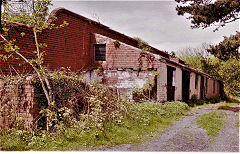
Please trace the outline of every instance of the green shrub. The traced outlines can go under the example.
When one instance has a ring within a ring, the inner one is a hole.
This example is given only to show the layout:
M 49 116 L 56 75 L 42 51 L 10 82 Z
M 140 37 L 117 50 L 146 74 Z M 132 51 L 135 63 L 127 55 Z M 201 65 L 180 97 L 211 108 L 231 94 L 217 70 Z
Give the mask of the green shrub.
M 52 88 L 54 101 L 47 109 L 46 101 L 42 97 L 38 97 L 38 101 L 40 105 L 42 111 L 40 112 L 44 117 L 48 117 L 52 120 L 52 124 L 55 128 L 59 128 L 59 125 L 64 125 L 71 126 L 78 121 L 87 121 L 91 123 L 91 127 L 96 127 L 102 130 L 103 125 L 110 120 L 118 120 L 122 118 L 126 111 L 125 107 L 123 105 L 123 100 L 118 97 L 116 89 L 108 87 L 104 85 L 99 81 L 86 82 L 80 77 L 74 73 L 70 72 L 63 71 L 59 72 L 56 72 L 52 74 L 49 80 Z M 43 92 L 39 83 L 39 81 L 35 81 L 35 90 L 39 96 L 42 96 Z
M 145 100 L 149 100 L 148 93 L 148 92 L 142 89 L 138 88 L 134 89 L 134 91 L 132 93 L 133 100 L 136 102 L 144 102 Z
M 220 106 L 216 109 L 221 110 L 230 110 L 232 108 L 228 106 Z
M 197 100 L 196 104 L 198 105 L 209 104 L 208 101 L 202 100 Z
M 196 102 L 198 99 L 196 94 L 193 94 L 191 97 L 191 101 L 194 102 Z
M 124 105 L 127 110 L 126 114 L 119 119 L 110 119 L 100 128 L 93 126 L 92 121 L 84 120 L 80 120 L 74 125 L 70 127 L 63 125 L 61 131 L 51 132 L 47 132 L 43 130 L 38 130 L 31 132 L 26 131 L 19 133 L 15 133 L 19 130 L 10 130 L 0 131 L 0 147 L 2 147 L 2 150 L 75 150 L 87 148 L 94 146 L 94 147 L 102 145 L 112 145 L 133 143 L 137 143 L 142 141 L 142 140 L 151 138 L 157 136 L 157 134 L 162 133 L 172 122 L 174 120 L 184 114 L 188 109 L 188 105 L 184 103 L 175 101 L 177 102 L 167 102 L 163 104 L 155 102 L 131 103 L 125 102 Z
M 232 97 L 228 96 L 227 98 L 226 96 L 224 100 L 227 102 L 234 103 L 240 103 L 240 97 Z
M 239 118 L 238 125 L 240 128 L 240 115 L 239 113 Z
M 213 97 L 207 100 L 212 104 L 219 103 L 221 101 L 220 97 Z
M 193 107 L 197 105 L 212 104 L 219 103 L 221 101 L 220 97 L 213 97 L 209 99 L 201 100 L 203 99 L 197 99 L 197 95 L 193 94 L 195 95 L 192 95 L 191 99 L 186 102 L 188 105 L 188 106 Z
M 106 145 L 113 145 L 139 142 L 148 137 L 149 133 L 151 137 L 161 132 L 170 125 L 172 121 L 184 114 L 188 109 L 188 105 L 179 101 L 162 103 L 146 101 L 141 103 L 131 103 L 117 96 L 116 89 L 107 87 L 102 84 L 98 81 L 90 82 L 86 82 L 81 78 L 75 74 L 70 72 L 63 71 L 61 72 L 56 72 L 49 76 L 49 80 L 52 87 L 54 101 L 48 107 L 39 82 L 35 77 L 33 80 L 38 103 L 41 110 L 40 115 L 46 118 L 49 117 L 51 128 L 49 132 L 39 128 L 31 131 L 25 130 L 20 120 L 13 126 L 16 128 L 0 130 L 0 144 L 1 150 L 69 150 L 93 146 Z M 42 128 L 43 126 L 47 124 L 43 123 Z
M 222 105 L 217 108 L 219 110 L 234 110 L 234 107 L 232 107 L 237 105 L 237 103 L 224 102 L 226 103 Z

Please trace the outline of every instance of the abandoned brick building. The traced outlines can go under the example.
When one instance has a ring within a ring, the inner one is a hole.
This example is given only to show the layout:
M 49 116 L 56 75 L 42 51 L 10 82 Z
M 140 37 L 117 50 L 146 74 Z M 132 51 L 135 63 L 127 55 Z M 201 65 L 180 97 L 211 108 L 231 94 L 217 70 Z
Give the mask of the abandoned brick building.
M 84 76 L 86 80 L 91 80 L 97 78 L 101 78 L 105 84 L 112 86 L 116 86 L 121 92 L 126 94 L 131 92 L 134 88 L 141 88 L 149 80 L 154 80 L 156 86 L 155 91 L 155 99 L 160 102 L 176 100 L 189 100 L 194 94 L 199 99 L 215 97 L 220 95 L 222 89 L 221 82 L 206 74 L 189 67 L 180 59 L 171 57 L 168 53 L 159 50 L 146 44 L 150 51 L 144 51 L 139 48 L 139 42 L 132 38 L 109 28 L 106 26 L 82 16 L 63 8 L 58 8 L 51 13 L 57 17 L 54 25 L 59 25 L 66 21 L 70 25 L 57 29 L 44 29 L 40 37 L 40 41 L 48 45 L 46 49 L 47 55 L 45 58 L 45 63 L 50 70 L 57 70 L 63 67 L 70 67 L 72 71 L 79 72 L 77 71 L 85 72 Z M 31 26 L 18 23 L 14 23 L 8 35 L 17 40 L 17 44 L 21 50 L 28 51 L 35 51 L 35 46 L 34 39 L 31 30 Z M 31 69 L 27 65 L 19 66 L 16 62 L 12 61 L 5 62 L 0 61 L 0 69 L 2 73 L 7 74 L 15 71 L 26 72 Z M 100 76 L 96 76 L 93 70 L 100 66 L 104 69 Z M 19 32 L 25 32 L 26 34 L 23 38 Z M 52 20 L 48 18 L 48 24 L 51 24 Z M 1 52 L 4 47 L 0 47 Z

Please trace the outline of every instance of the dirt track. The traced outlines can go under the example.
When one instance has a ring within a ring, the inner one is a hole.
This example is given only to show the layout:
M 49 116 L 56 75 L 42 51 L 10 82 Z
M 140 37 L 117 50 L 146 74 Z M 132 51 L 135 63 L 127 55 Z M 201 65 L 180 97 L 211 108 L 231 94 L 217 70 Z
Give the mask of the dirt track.
M 147 141 L 143 143 L 139 144 L 128 144 L 98 149 L 98 150 L 103 151 L 182 151 L 186 152 L 190 151 L 199 152 L 208 152 L 212 151 L 219 152 L 239 152 L 239 137 L 238 116 L 239 112 L 229 111 L 223 111 L 227 113 L 226 122 L 218 137 L 216 137 L 215 142 L 211 143 L 208 142 L 208 136 L 206 133 L 206 131 L 198 127 L 196 123 L 196 118 L 204 114 L 215 110 L 219 106 L 223 104 L 221 103 L 208 106 L 198 109 L 193 109 L 188 115 L 177 121 L 162 134 L 157 138 L 151 141 Z

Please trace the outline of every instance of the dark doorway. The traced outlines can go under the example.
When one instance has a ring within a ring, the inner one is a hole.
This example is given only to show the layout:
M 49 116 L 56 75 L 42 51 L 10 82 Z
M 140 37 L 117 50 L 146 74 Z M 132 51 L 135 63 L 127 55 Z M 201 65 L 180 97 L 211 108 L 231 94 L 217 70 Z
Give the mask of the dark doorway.
M 155 75 L 154 80 L 154 86 L 153 86 L 151 91 L 150 92 L 150 98 L 153 100 L 157 100 L 157 77 L 159 76 Z
M 205 77 L 201 76 L 200 87 L 200 99 L 204 99 L 204 78 Z
M 171 101 L 175 100 L 175 87 L 174 83 L 175 85 L 174 80 L 175 80 L 174 77 L 175 79 L 174 74 L 174 70 L 175 72 L 176 68 L 168 66 L 167 67 L 167 101 Z
M 226 98 L 226 94 L 224 92 L 224 86 L 222 82 L 220 81 L 218 81 L 219 85 L 219 91 L 218 91 L 220 95 L 221 98 Z
M 189 100 L 190 86 L 190 72 L 186 70 L 182 70 L 182 100 L 185 101 Z

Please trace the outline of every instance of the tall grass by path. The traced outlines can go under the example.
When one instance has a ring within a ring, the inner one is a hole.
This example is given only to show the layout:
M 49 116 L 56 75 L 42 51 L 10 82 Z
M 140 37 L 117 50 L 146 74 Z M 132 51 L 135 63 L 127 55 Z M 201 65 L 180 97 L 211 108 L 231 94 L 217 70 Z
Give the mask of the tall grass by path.
M 238 125 L 240 128 L 240 114 L 237 115 L 239 115 L 239 120 Z
M 50 151 L 61 150 L 59 151 L 70 150 L 81 150 L 87 149 L 92 147 L 105 146 L 112 146 L 122 144 L 138 143 L 151 138 L 156 137 L 160 133 L 164 132 L 165 129 L 170 126 L 173 121 L 185 114 L 188 109 L 189 109 L 188 105 L 182 102 L 176 102 L 167 102 L 163 104 L 154 102 L 134 103 L 127 103 L 126 106 L 128 109 L 128 113 L 125 117 L 120 120 L 116 121 L 110 121 L 105 123 L 102 130 L 92 127 L 81 127 L 81 123 L 78 125 L 71 127 L 64 127 L 64 131 L 58 132 L 49 132 L 37 130 L 30 132 L 31 131 L 13 129 L 9 130 L 5 129 L 0 131 L 0 144 L 1 150 L 14 151 L 19 151 L 34 150 L 39 151 L 43 150 Z

